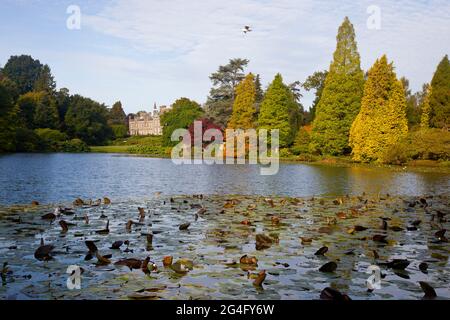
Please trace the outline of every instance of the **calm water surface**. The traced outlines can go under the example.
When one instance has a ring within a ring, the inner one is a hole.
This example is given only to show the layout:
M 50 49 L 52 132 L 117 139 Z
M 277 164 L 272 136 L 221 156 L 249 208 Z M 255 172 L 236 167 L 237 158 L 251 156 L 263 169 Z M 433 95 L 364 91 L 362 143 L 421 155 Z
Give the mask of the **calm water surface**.
M 242 194 L 257 195 L 320 196 L 369 193 L 374 194 L 379 192 L 400 195 L 445 194 L 450 190 L 450 175 L 439 173 L 395 172 L 387 169 L 377 168 L 350 167 L 346 168 L 301 164 L 281 164 L 278 174 L 271 176 L 261 176 L 258 165 L 174 165 L 170 159 L 159 159 L 108 154 L 15 154 L 0 156 L 0 204 L 27 203 L 33 200 L 48 203 L 72 200 L 77 197 L 88 198 L 99 198 L 106 196 L 117 199 L 129 199 L 150 196 L 158 191 L 167 194 Z

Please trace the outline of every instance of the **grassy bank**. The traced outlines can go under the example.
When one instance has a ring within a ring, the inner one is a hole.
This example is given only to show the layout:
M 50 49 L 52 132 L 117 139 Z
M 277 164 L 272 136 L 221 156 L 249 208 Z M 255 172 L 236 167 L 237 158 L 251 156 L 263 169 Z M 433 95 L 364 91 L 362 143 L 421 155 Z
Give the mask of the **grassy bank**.
M 410 161 L 403 165 L 388 165 L 376 163 L 359 163 L 355 162 L 348 156 L 319 156 L 308 154 L 294 155 L 289 152 L 285 152 L 281 151 L 280 161 L 287 163 L 306 163 L 310 164 L 343 167 L 357 166 L 368 167 L 374 167 L 387 168 L 398 171 L 408 170 L 420 172 L 435 172 L 450 173 L 450 162 L 446 161 L 422 160 L 418 160 Z M 124 138 L 113 141 L 107 146 L 91 146 L 91 152 L 98 153 L 115 153 L 141 155 L 149 157 L 170 158 L 170 148 L 162 146 L 162 136 L 134 136 L 132 137 Z

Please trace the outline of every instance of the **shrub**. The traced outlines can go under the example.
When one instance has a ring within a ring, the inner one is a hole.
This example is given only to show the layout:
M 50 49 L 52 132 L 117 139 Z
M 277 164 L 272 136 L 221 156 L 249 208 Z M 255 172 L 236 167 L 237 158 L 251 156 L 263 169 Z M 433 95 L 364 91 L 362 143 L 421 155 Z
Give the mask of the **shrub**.
M 450 132 L 440 129 L 422 129 L 410 133 L 408 136 L 397 143 L 388 148 L 383 155 L 382 160 L 383 163 L 392 164 L 403 164 L 410 160 L 437 160 L 446 161 L 450 160 Z
M 67 135 L 57 130 L 46 128 L 40 128 L 42 129 L 38 129 L 34 130 L 34 131 L 41 141 L 41 143 L 40 147 L 41 151 L 59 151 L 59 147 L 61 143 L 68 139 Z
M 115 138 L 123 138 L 127 136 L 128 136 L 128 131 L 126 126 L 122 124 L 111 125 L 112 130 Z
M 80 139 L 73 139 L 71 140 L 62 142 L 59 146 L 59 150 L 63 152 L 81 153 L 82 152 L 89 152 L 90 150 L 89 146 L 84 142 Z
M 305 153 L 305 154 L 309 152 L 310 137 L 310 133 L 303 127 L 298 131 L 293 147 L 292 146 L 291 150 L 293 154 L 298 155 Z

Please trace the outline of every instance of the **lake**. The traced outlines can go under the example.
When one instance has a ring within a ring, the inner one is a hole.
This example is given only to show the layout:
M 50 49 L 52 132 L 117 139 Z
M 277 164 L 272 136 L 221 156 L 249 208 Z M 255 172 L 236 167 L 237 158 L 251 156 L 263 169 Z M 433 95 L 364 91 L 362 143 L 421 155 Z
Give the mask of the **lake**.
M 450 189 L 450 175 L 440 173 L 400 172 L 383 168 L 371 168 L 358 166 L 350 167 L 338 167 L 303 164 L 281 164 L 278 174 L 271 176 L 261 176 L 258 165 L 175 165 L 168 159 L 161 159 L 111 154 L 15 154 L 0 156 L 0 204 L 25 204 L 35 200 L 41 203 L 53 203 L 72 200 L 78 197 L 95 199 L 107 196 L 114 199 L 138 199 L 144 197 L 150 197 L 156 192 L 167 194 L 241 194 L 253 195 L 324 196 L 354 195 L 364 192 L 371 194 L 385 193 L 399 195 L 448 194 Z
M 449 241 L 443 234 L 450 227 L 449 212 L 449 174 L 423 173 L 372 167 L 338 167 L 302 164 L 281 164 L 277 176 L 261 176 L 257 165 L 202 165 L 176 166 L 170 160 L 108 154 L 15 154 L 0 156 L 0 264 L 9 263 L 2 273 L 1 299 L 318 299 L 325 287 L 335 288 L 355 299 L 421 299 L 424 295 L 418 282 L 423 281 L 435 288 L 438 299 L 450 299 Z M 72 265 L 80 267 L 81 290 L 67 289 L 67 268 Z M 381 287 L 370 293 L 367 289 L 368 270 L 375 266 L 380 269 Z M 108 196 L 112 202 L 74 204 L 74 198 L 97 199 Z M 42 240 L 53 247 L 49 257 L 38 255 Z M 254 279 L 262 272 L 266 274 L 262 285 L 254 285 Z M 52 215 L 56 205 L 73 208 Z M 131 260 L 139 263 L 138 268 L 123 266 Z M 163 264 L 167 256 L 173 257 L 172 265 Z M 151 261 L 145 268 L 140 264 L 146 257 Z M 86 243 L 95 245 L 96 256 Z M 38 201 L 41 205 L 31 205 L 32 200 Z

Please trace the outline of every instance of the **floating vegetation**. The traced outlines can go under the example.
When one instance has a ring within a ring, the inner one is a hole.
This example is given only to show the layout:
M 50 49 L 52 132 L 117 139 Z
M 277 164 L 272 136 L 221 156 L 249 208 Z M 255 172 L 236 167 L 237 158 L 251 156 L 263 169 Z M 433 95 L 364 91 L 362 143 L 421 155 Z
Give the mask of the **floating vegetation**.
M 368 196 L 329 198 L 309 198 L 242 196 L 158 196 L 147 200 L 131 201 L 105 198 L 95 201 L 77 199 L 71 204 L 73 208 L 45 206 L 36 202 L 28 206 L 0 207 L 0 264 L 2 265 L 0 299 L 327 299 L 338 300 L 361 299 L 450 299 L 450 269 L 448 262 L 450 247 L 446 232 L 449 226 L 449 198 L 445 196 L 423 197 Z M 81 290 L 70 290 L 66 288 L 67 267 L 74 264 L 81 268 Z M 374 264 L 381 269 L 381 288 L 367 290 L 366 283 Z

